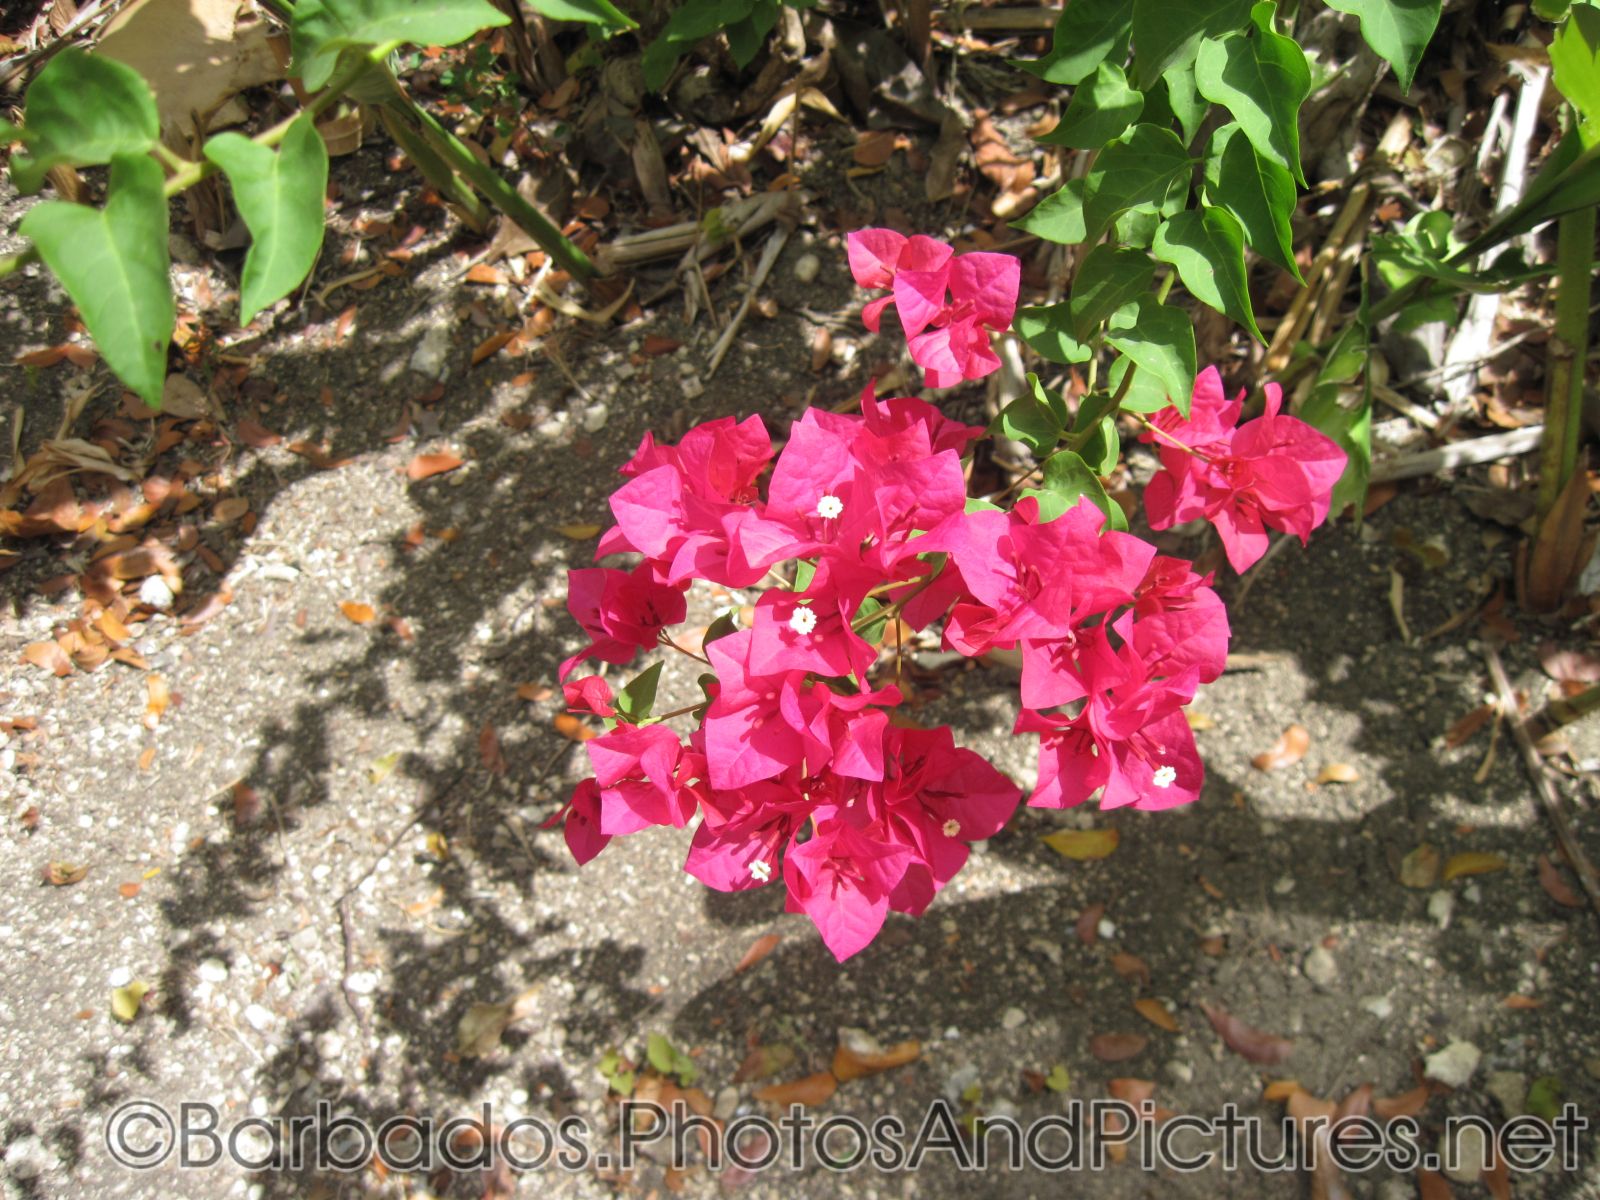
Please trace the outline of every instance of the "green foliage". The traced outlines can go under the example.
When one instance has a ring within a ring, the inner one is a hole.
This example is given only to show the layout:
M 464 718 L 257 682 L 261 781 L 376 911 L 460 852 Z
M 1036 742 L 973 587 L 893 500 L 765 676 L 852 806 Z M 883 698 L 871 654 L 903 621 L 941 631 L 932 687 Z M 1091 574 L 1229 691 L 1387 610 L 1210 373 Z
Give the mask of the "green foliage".
M 347 50 L 364 51 L 392 42 L 447 46 L 457 44 L 484 29 L 508 24 L 510 18 L 485 0 L 299 0 L 294 6 L 291 24 L 291 47 L 294 64 L 305 86 L 314 91 L 324 86 L 334 74 L 340 54 Z
M 1195 65 L 1196 88 L 1203 97 L 1227 108 L 1260 155 L 1287 168 L 1303 187 L 1305 180 L 1300 161 L 1297 120 L 1299 107 L 1310 91 L 1310 70 L 1297 43 L 1272 31 L 1273 3 L 1257 3 L 1251 11 L 1252 30 L 1201 43 Z
M 1093 248 L 1078 268 L 1073 280 L 1069 308 L 1074 336 L 1080 339 L 1089 339 L 1104 320 L 1149 289 L 1155 270 L 1155 264 L 1144 250 L 1105 244 Z
M 258 312 L 290 293 L 310 272 L 320 250 L 324 232 L 323 203 L 327 185 L 328 157 L 325 145 L 310 116 L 302 114 L 290 127 L 276 152 L 236 133 L 221 133 L 208 140 L 204 155 L 221 168 L 229 180 L 239 212 L 253 236 L 241 277 L 241 323 L 248 324 Z
M 991 424 L 990 431 L 993 435 L 1017 441 L 1026 445 L 1036 454 L 1043 455 L 1057 443 L 1066 431 L 1069 418 L 1064 400 L 1058 393 L 1044 386 L 1036 374 L 1030 372 L 1027 377 L 1031 392 L 1014 400 L 999 413 Z
M 29 87 L 26 98 L 24 136 L 29 152 L 12 156 L 12 177 L 20 193 L 31 194 L 42 186 L 46 172 L 56 165 L 83 166 L 107 164 L 120 155 L 140 155 L 151 149 L 159 134 L 159 118 L 153 94 L 141 76 L 131 68 L 106 57 L 93 55 L 68 47 L 51 60 Z
M 1600 10 L 1580 3 L 1572 11 L 1558 31 L 1550 47 L 1550 56 L 1556 85 L 1577 111 L 1592 133 L 1587 142 L 1594 144 L 1594 128 L 1600 125 Z
M 1264 341 L 1254 319 L 1248 288 L 1248 279 L 1243 253 L 1245 243 L 1241 224 L 1225 209 L 1206 206 L 1198 210 L 1188 209 L 1173 216 L 1157 230 L 1152 250 L 1155 257 L 1172 265 L 1190 294 L 1243 326 L 1259 341 Z
M 1327 0 L 1330 8 L 1359 16 L 1363 38 L 1394 70 L 1403 90 L 1409 91 L 1418 63 L 1437 26 L 1441 10 L 1441 0 Z
M 607 0 L 527 0 L 530 7 L 540 14 L 550 19 L 575 21 L 599 25 L 607 34 L 637 28 L 637 22 Z
M 1105 60 L 1121 61 L 1126 55 L 1132 26 L 1132 12 L 1127 0 L 1072 0 L 1064 9 L 1055 26 L 1052 51 L 1040 60 L 1019 61 L 1015 64 L 1051 84 L 1077 86 Z
M 20 227 L 74 300 L 106 363 L 151 407 L 159 410 L 165 376 L 166 351 L 175 322 L 175 308 L 169 281 L 168 218 L 160 166 L 149 156 L 123 153 L 112 159 L 106 201 L 102 209 L 57 200 L 43 201 L 27 212 Z
M 1145 104 L 1144 96 L 1130 87 L 1120 65 L 1104 61 L 1098 66 L 1088 82 L 1075 90 L 1071 102 L 1058 125 L 1037 140 L 1045 143 L 1092 150 L 1121 135 L 1139 116 Z
M 1112 316 L 1107 326 L 1106 341 L 1161 383 L 1172 404 L 1187 417 L 1196 371 L 1196 348 L 1192 323 L 1182 309 L 1163 304 L 1152 295 L 1145 294 Z
M 1037 489 L 1026 489 L 1020 494 L 1024 497 L 1033 497 L 1038 501 L 1041 520 L 1054 520 L 1085 498 L 1102 510 L 1110 528 L 1127 530 L 1127 519 L 1120 506 L 1108 496 L 1095 470 L 1077 452 L 1059 448 L 1044 464 L 1042 486 Z
M 1331 510 L 1336 513 L 1351 504 L 1359 517 L 1364 503 L 1371 466 L 1371 397 L 1366 374 L 1370 360 L 1366 326 L 1358 319 L 1340 334 L 1324 360 L 1311 393 L 1300 411 L 1300 417 L 1337 442 L 1347 455 L 1347 466 L 1332 494 Z M 1351 386 L 1359 378 L 1361 387 Z
M 1154 125 L 1140 124 L 1102 150 L 1083 185 L 1083 215 L 1087 241 L 1096 241 L 1125 210 L 1148 209 L 1170 216 L 1183 208 L 1192 164 L 1176 133 Z
M 721 32 L 727 36 L 730 54 L 741 69 L 754 59 L 777 22 L 780 11 L 780 0 L 687 0 L 673 12 L 666 25 L 645 49 L 642 64 L 646 88 L 658 92 L 664 88 L 679 60 L 695 43 Z M 816 0 L 781 0 L 782 4 L 798 8 L 809 8 Z
M 1093 347 L 1077 340 L 1071 333 L 1072 321 L 1069 304 L 1061 303 L 1050 306 L 1025 307 L 1018 310 L 1013 321 L 1013 329 L 1024 342 L 1047 360 L 1063 364 L 1086 362 L 1092 355 Z
M 1293 256 L 1291 218 L 1297 201 L 1293 177 L 1284 166 L 1260 155 L 1236 123 L 1227 123 L 1213 132 L 1205 166 L 1205 191 L 1207 203 L 1226 210 L 1237 220 L 1251 249 L 1303 281 Z
M 1088 240 L 1084 212 L 1084 179 L 1072 179 L 1056 192 L 1046 197 L 1014 224 L 1018 228 L 1048 241 L 1066 245 L 1074 245 Z
M 1133 0 L 1132 11 L 1136 77 L 1141 87 L 1150 88 L 1171 65 L 1188 62 L 1201 39 L 1211 39 L 1239 28 L 1249 17 L 1252 0 Z
M 663 663 L 657 662 L 637 676 L 617 694 L 615 708 L 620 718 L 632 724 L 640 724 L 649 720 L 653 709 Z

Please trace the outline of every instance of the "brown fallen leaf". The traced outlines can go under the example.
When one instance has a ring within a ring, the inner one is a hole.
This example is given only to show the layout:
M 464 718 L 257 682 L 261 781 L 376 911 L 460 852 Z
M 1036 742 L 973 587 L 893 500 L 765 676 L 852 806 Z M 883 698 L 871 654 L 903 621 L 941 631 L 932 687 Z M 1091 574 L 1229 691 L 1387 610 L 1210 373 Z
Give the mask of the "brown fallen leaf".
M 127 881 L 118 885 L 118 891 L 120 896 L 125 899 L 133 899 L 139 894 L 142 888 L 142 883 L 138 881 Z
M 1061 830 L 1041 837 L 1042 841 L 1062 856 L 1075 861 L 1095 860 L 1105 858 L 1117 848 L 1120 840 L 1120 833 L 1115 827 L 1084 830 Z
M 371 623 L 376 617 L 376 611 L 372 606 L 361 602 L 346 601 L 339 604 L 340 612 L 353 623 L 363 625 Z
M 1287 1101 L 1294 1093 L 1303 1090 L 1299 1082 L 1291 1079 L 1277 1079 L 1269 1082 L 1263 1091 L 1263 1100 L 1271 1102 Z
M 1324 766 L 1318 775 L 1316 780 L 1319 784 L 1334 783 L 1349 783 L 1356 782 L 1360 777 L 1356 768 L 1346 763 L 1334 763 Z
M 864 130 L 858 132 L 856 144 L 852 153 L 853 160 L 857 165 L 869 167 L 880 167 L 886 164 L 895 151 L 897 134 L 894 130 Z
M 56 641 L 42 641 L 25 645 L 22 656 L 24 661 L 39 668 L 50 671 L 59 678 L 72 674 L 73 667 L 69 657 Z
M 1114 971 L 1124 980 L 1137 980 L 1148 986 L 1151 979 L 1149 967 L 1141 957 L 1125 951 L 1118 951 L 1113 954 L 1111 961 Z
M 137 761 L 138 769 L 142 772 L 148 772 L 154 764 L 157 754 L 157 748 L 153 746 L 148 746 L 141 752 Z
M 516 334 L 516 330 L 504 330 L 494 334 L 480 342 L 475 346 L 471 356 L 471 364 L 475 366 L 497 353 L 509 343 Z
M 1094 904 L 1086 908 L 1079 916 L 1075 924 L 1075 934 L 1082 945 L 1093 945 L 1098 939 L 1098 926 L 1105 913 L 1105 904 Z
M 452 452 L 447 451 L 429 454 L 420 454 L 414 457 L 407 466 L 406 474 L 411 481 L 419 481 L 456 470 L 463 465 L 463 460 Z
M 46 884 L 56 887 L 70 886 L 83 880 L 87 873 L 87 866 L 64 862 L 50 861 L 43 870 L 43 879 Z
M 265 449 L 282 443 L 283 438 L 251 418 L 243 418 L 235 425 L 235 433 L 238 439 L 247 446 L 254 449 Z
M 769 1085 L 754 1092 L 755 1099 L 785 1107 L 795 1104 L 812 1107 L 825 1103 L 836 1091 L 838 1082 L 832 1073 L 823 1071 L 786 1083 Z
M 516 694 L 519 699 L 532 703 L 539 703 L 549 699 L 553 696 L 554 690 L 547 685 L 537 685 L 529 683 L 519 684 L 516 690 Z
M 915 1061 L 921 1055 L 921 1043 L 913 1038 L 886 1047 L 864 1030 L 846 1027 L 839 1031 L 840 1039 L 831 1064 L 832 1075 L 840 1082 L 883 1072 Z
M 665 335 L 657 334 L 649 334 L 643 340 L 641 346 L 641 353 L 650 357 L 655 357 L 671 353 L 679 349 L 682 344 L 679 340 Z
M 553 717 L 553 726 L 558 733 L 572 741 L 585 742 L 598 736 L 598 731 L 570 714 L 562 713 Z
M 730 1081 L 735 1085 L 768 1078 L 788 1069 L 796 1061 L 796 1053 L 787 1043 L 778 1043 L 769 1045 L 760 1045 L 752 1047 Z
M 1415 1117 L 1425 1108 L 1433 1093 L 1432 1088 L 1426 1084 L 1422 1084 L 1406 1092 L 1392 1097 L 1375 1097 L 1372 1102 L 1372 1110 L 1379 1119 L 1387 1121 L 1400 1117 Z
M 1538 877 L 1540 885 L 1555 902 L 1565 907 L 1580 908 L 1584 906 L 1584 899 L 1567 881 L 1565 874 L 1552 860 L 1548 855 L 1541 854 L 1538 859 Z
M 1505 997 L 1502 1003 L 1506 1008 L 1516 1010 L 1535 1010 L 1543 1007 L 1544 1001 L 1538 998 L 1521 994 L 1512 994 Z
M 213 518 L 219 525 L 229 525 L 239 520 L 250 511 L 250 503 L 248 499 L 241 497 L 231 497 L 220 501 L 216 504 L 212 511 Z
M 535 986 L 507 1001 L 496 1004 L 474 1003 L 458 1022 L 456 1053 L 464 1058 L 481 1057 L 491 1054 L 499 1048 L 502 1036 L 509 1026 L 533 1015 L 535 997 L 541 989 Z
M 571 540 L 586 540 L 597 536 L 601 531 L 601 525 L 592 523 L 572 523 L 556 526 L 556 531 L 562 536 Z
M 750 946 L 734 969 L 735 974 L 741 973 L 754 967 L 772 953 L 781 940 L 781 934 L 770 933 L 757 938 Z
M 1134 1002 L 1134 1008 L 1144 1018 L 1163 1030 L 1175 1033 L 1179 1031 L 1179 1026 L 1175 1017 L 1165 1004 L 1155 998 L 1142 998 Z
M 478 747 L 481 760 L 486 770 L 493 775 L 503 775 L 508 771 L 508 765 L 496 731 L 492 722 L 486 722 L 479 733 Z
M 1498 854 L 1486 852 L 1463 852 L 1452 856 L 1444 865 L 1441 876 L 1442 882 L 1449 882 L 1457 878 L 1496 872 L 1505 870 L 1508 864 L 1504 857 Z
M 1407 854 L 1401 861 L 1399 875 L 1401 885 L 1415 889 L 1426 889 L 1432 887 L 1438 880 L 1441 870 L 1441 855 L 1430 844 L 1423 843 Z
M 1264 772 L 1284 768 L 1299 762 L 1310 748 L 1310 734 L 1302 725 L 1294 724 L 1286 729 L 1272 748 L 1253 757 L 1251 761 L 1254 768 Z
M 1145 1050 L 1150 1041 L 1145 1035 L 1134 1033 L 1107 1033 L 1096 1035 L 1090 1039 L 1089 1048 L 1091 1054 L 1099 1061 L 1110 1063 L 1123 1061 L 1136 1057 Z
M 1418 1200 L 1453 1200 L 1454 1193 L 1444 1176 L 1439 1173 L 1420 1168 L 1417 1171 Z
M 163 676 L 153 673 L 146 676 L 147 704 L 143 719 L 144 727 L 154 731 L 171 702 L 170 688 Z
M 1279 1065 L 1288 1059 L 1293 1052 L 1294 1044 L 1291 1040 L 1263 1032 L 1242 1022 L 1220 1007 L 1202 1001 L 1201 1006 L 1211 1024 L 1227 1046 L 1242 1057 L 1260 1065 L 1272 1066 Z

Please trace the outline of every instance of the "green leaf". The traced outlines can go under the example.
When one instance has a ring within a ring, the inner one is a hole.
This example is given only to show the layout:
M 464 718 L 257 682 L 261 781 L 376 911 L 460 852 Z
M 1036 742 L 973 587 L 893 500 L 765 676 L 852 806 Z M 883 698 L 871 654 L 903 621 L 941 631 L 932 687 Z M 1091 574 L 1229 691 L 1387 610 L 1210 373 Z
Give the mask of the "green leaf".
M 526 0 L 530 8 L 544 16 L 552 19 L 577 21 L 600 25 L 609 32 L 636 28 L 638 23 L 607 0 Z
M 153 159 L 136 153 L 113 158 L 104 209 L 55 200 L 38 203 L 24 217 L 18 230 L 34 242 L 44 260 L 72 297 L 108 366 L 150 407 L 159 411 L 165 375 L 166 352 L 175 321 L 175 308 L 169 280 L 168 219 L 161 166 Z
M 12 156 L 12 177 L 19 191 L 27 195 L 39 190 L 49 169 L 58 165 L 84 166 L 110 163 L 116 156 L 146 153 L 159 137 L 159 117 L 152 91 L 135 70 L 115 60 L 68 47 L 60 52 L 44 67 L 27 91 L 24 122 L 29 153 Z
M 667 1038 L 660 1034 L 652 1033 L 647 1036 L 647 1059 L 651 1067 L 664 1076 L 671 1075 L 675 1069 L 678 1052 Z
M 1135 80 L 1140 88 L 1149 88 L 1173 64 L 1185 61 L 1200 38 L 1220 36 L 1242 28 L 1249 21 L 1252 0 L 1133 0 L 1132 23 L 1135 58 Z
M 451 46 L 482 30 L 507 24 L 511 18 L 485 0 L 296 0 L 291 21 L 291 44 L 294 67 L 306 89 L 313 91 L 320 89 L 334 73 L 340 53 L 348 48 L 363 51 L 387 42 L 402 41 L 420 45 Z
M 1047 360 L 1063 364 L 1086 362 L 1092 354 L 1092 348 L 1080 342 L 1072 335 L 1069 305 L 1063 302 L 1050 306 L 1025 307 L 1017 310 L 1013 322 L 1013 329 L 1024 342 Z
M 1065 403 L 1059 394 L 1044 386 L 1035 373 L 1030 372 L 1027 377 L 1031 388 L 1030 394 L 1019 397 L 1006 406 L 991 423 L 990 433 L 1024 443 L 1036 454 L 1043 454 L 1055 446 L 1064 432 L 1067 418 Z
M 748 16 L 743 20 L 729 24 L 726 29 L 730 52 L 736 64 L 743 69 L 756 57 L 778 19 L 780 6 L 777 0 L 756 0 Z
M 1090 338 L 1100 323 L 1149 288 L 1154 275 L 1155 266 L 1148 254 L 1142 250 L 1103 244 L 1096 246 L 1084 259 L 1074 275 L 1069 302 L 1073 335 L 1082 341 Z
M 1293 40 L 1271 31 L 1271 3 L 1258 4 L 1253 12 L 1255 27 L 1248 35 L 1233 34 L 1223 39 L 1202 41 L 1195 66 L 1196 87 L 1203 97 L 1228 109 L 1260 155 L 1287 168 L 1302 186 L 1306 184 L 1300 161 L 1297 113 L 1310 89 L 1310 72 L 1302 50 Z
M 639 724 L 649 719 L 654 705 L 663 663 L 657 662 L 630 681 L 617 696 L 615 707 L 618 714 L 632 724 Z
M 885 634 L 888 619 L 883 603 L 875 597 L 868 596 L 862 601 L 854 617 L 852 626 L 857 635 L 872 645 L 880 644 Z M 875 620 L 870 620 L 863 626 L 856 627 L 853 622 L 871 617 L 875 614 L 883 614 Z
M 1041 143 L 1084 149 L 1097 149 L 1121 134 L 1140 116 L 1145 104 L 1144 96 L 1130 87 L 1121 66 L 1111 62 L 1102 62 L 1086 83 L 1075 88 L 1069 105 L 1058 124 L 1050 131 L 1037 139 Z
M 1168 215 L 1182 208 L 1192 164 L 1181 142 L 1172 130 L 1141 123 L 1100 153 L 1085 180 L 1083 194 L 1083 217 L 1088 241 L 1096 241 L 1121 212 L 1131 208 L 1151 206 Z
M 1205 169 L 1206 202 L 1229 211 L 1242 227 L 1246 241 L 1257 253 L 1292 274 L 1298 282 L 1304 282 L 1293 256 L 1292 215 L 1296 205 L 1296 191 L 1292 175 L 1281 165 L 1260 155 L 1236 123 L 1228 123 L 1212 134 Z
M 1190 294 L 1245 327 L 1259 341 L 1264 341 L 1255 322 L 1248 287 L 1248 275 L 1244 260 L 1244 238 L 1240 223 L 1224 209 L 1204 206 L 1198 210 L 1190 209 L 1171 217 L 1157 232 L 1152 250 L 1155 257 L 1172 265 Z
M 1108 527 L 1125 531 L 1127 527 L 1126 515 L 1118 504 L 1109 498 L 1100 479 L 1078 453 L 1060 449 L 1045 462 L 1041 489 L 1024 489 L 1023 496 L 1038 499 L 1041 520 L 1054 520 L 1086 498 L 1104 513 Z
M 720 638 L 728 636 L 737 631 L 738 626 L 733 612 L 725 612 L 711 622 L 701 640 L 702 649 Z M 799 565 L 810 565 L 805 559 Z M 795 590 L 801 590 L 798 586 Z M 816 568 L 812 567 L 813 573 Z
M 811 559 L 798 559 L 795 565 L 795 576 L 792 591 L 799 593 L 806 591 L 810 586 L 816 574 L 817 564 Z
M 1079 244 L 1087 239 L 1084 221 L 1084 179 L 1078 178 L 1069 181 L 1062 187 L 1042 200 L 1023 217 L 1012 223 L 1012 227 L 1054 243 L 1069 245 Z
M 1128 247 L 1148 250 L 1153 243 L 1155 233 L 1162 221 L 1161 215 L 1156 211 L 1145 209 L 1132 209 L 1121 214 L 1114 223 L 1112 229 L 1112 241 Z
M 1152 372 L 1135 370 L 1133 378 L 1123 396 L 1119 409 L 1140 413 L 1152 413 L 1174 406 L 1186 413 L 1189 398 L 1185 396 L 1183 405 L 1175 405 L 1173 400 L 1168 396 L 1166 387 Z M 1120 354 L 1113 362 L 1107 376 L 1107 383 L 1113 394 L 1120 390 L 1127 371 L 1133 368 L 1132 360 Z
M 1185 145 L 1193 142 L 1209 109 L 1209 104 L 1197 93 L 1192 63 L 1170 67 L 1163 75 L 1169 105 L 1182 128 Z
M 1364 507 L 1371 464 L 1371 395 L 1364 383 L 1370 360 L 1367 331 L 1360 321 L 1353 321 L 1341 332 L 1328 353 L 1311 392 L 1296 415 L 1337 442 L 1347 455 L 1347 466 L 1332 494 L 1330 513 L 1338 514 L 1349 503 L 1359 520 Z M 1364 384 L 1357 389 L 1347 385 L 1359 376 Z
M 1359 16 L 1362 34 L 1369 46 L 1392 66 L 1403 90 L 1409 91 L 1418 63 L 1437 26 L 1441 10 L 1441 0 L 1327 0 L 1330 8 Z
M 1053 84 L 1077 86 L 1107 59 L 1120 61 L 1126 53 L 1131 25 L 1131 15 L 1127 0 L 1071 0 L 1056 22 L 1051 53 L 1037 60 L 1011 60 L 1013 65 Z
M 1556 86 L 1588 122 L 1600 122 L 1600 10 L 1586 5 L 1573 7 L 1567 20 L 1559 29 L 1550 47 L 1550 55 Z
M 205 156 L 227 174 L 240 213 L 253 238 L 241 275 L 240 324 L 248 324 L 257 313 L 290 293 L 304 279 L 316 261 L 324 235 L 324 203 L 328 173 L 328 157 L 325 144 L 310 115 L 302 113 L 289 128 L 276 153 L 239 134 L 226 132 L 210 138 L 204 148 Z
M 641 58 L 642 75 L 646 87 L 649 91 L 657 93 L 661 92 L 680 58 L 687 48 L 687 44 L 672 41 L 664 36 L 658 36 L 645 50 Z
M 1442 321 L 1453 325 L 1458 319 L 1458 298 L 1452 294 L 1426 296 L 1407 305 L 1395 316 L 1391 329 L 1394 334 L 1409 333 L 1426 324 Z
M 1147 371 L 1159 380 L 1173 404 L 1187 417 L 1196 369 L 1196 351 L 1193 327 L 1187 314 L 1178 308 L 1162 304 L 1148 293 L 1112 316 L 1108 325 L 1107 342 L 1131 359 L 1143 373 Z

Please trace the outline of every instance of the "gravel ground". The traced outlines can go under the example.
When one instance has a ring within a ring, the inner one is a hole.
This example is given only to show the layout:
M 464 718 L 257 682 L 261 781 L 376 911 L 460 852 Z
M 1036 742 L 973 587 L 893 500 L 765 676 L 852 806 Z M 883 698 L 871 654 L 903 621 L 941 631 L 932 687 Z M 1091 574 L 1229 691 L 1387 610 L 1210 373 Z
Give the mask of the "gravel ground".
M 1429 1055 L 1468 1042 L 1482 1058 L 1422 1112 L 1427 1142 L 1450 1114 L 1510 1118 L 1545 1076 L 1585 1115 L 1600 1115 L 1596 920 L 1542 891 L 1534 864 L 1554 843 L 1510 739 L 1481 734 L 1452 750 L 1442 736 L 1487 688 L 1477 625 L 1404 642 L 1389 600 L 1398 570 L 1409 630 L 1427 634 L 1467 605 L 1485 573 L 1508 573 L 1512 542 L 1437 484 L 1402 494 L 1359 530 L 1345 523 L 1273 555 L 1234 612 L 1235 651 L 1249 656 L 1195 701 L 1210 778 L 1201 803 L 1167 814 L 1026 813 L 975 857 L 922 920 L 895 917 L 874 946 L 840 967 L 775 889 L 735 898 L 707 892 L 679 870 L 687 836 L 660 830 L 619 841 L 580 873 L 556 832 L 539 829 L 584 761 L 552 728 L 554 668 L 580 641 L 562 606 L 564 570 L 587 562 L 594 542 L 561 527 L 603 522 L 614 469 L 649 427 L 668 437 L 709 416 L 760 411 L 772 422 L 859 391 L 877 347 L 837 334 L 832 366 L 810 374 L 813 311 L 850 302 L 840 248 L 802 229 L 777 270 L 778 317 L 751 319 L 723 370 L 703 379 L 708 324 L 683 329 L 673 305 L 599 338 L 578 330 L 550 357 L 468 365 L 492 291 L 459 285 L 462 262 L 441 245 L 399 277 L 288 319 L 256 348 L 267 388 L 227 411 L 350 461 L 322 471 L 286 448 L 197 448 L 260 519 L 253 530 L 205 525 L 233 601 L 195 630 L 161 617 L 136 630 L 136 648 L 172 688 L 167 711 L 148 721 L 146 673 L 118 664 L 60 679 L 20 662 L 20 651 L 78 615 L 78 599 L 37 586 L 67 568 L 41 543 L 0 579 L 0 715 L 38 719 L 1 747 L 0 930 L 0 1134 L 7 1196 L 477 1196 L 501 1181 L 362 1171 L 125 1168 L 107 1153 L 107 1121 L 131 1102 L 210 1104 L 244 1156 L 260 1152 L 250 1120 L 332 1112 L 359 1117 L 582 1117 L 606 1144 L 617 1118 L 598 1064 L 610 1050 L 638 1063 L 653 1032 L 689 1053 L 718 1116 L 773 1111 L 733 1077 L 753 1044 L 793 1049 L 784 1080 L 827 1069 L 842 1026 L 922 1043 L 914 1062 L 842 1085 L 815 1113 L 918 1121 L 942 1097 L 958 1118 L 1034 1120 L 1131 1078 L 1153 1081 L 1159 1106 L 1210 1119 L 1230 1103 L 1277 1128 L 1284 1105 L 1261 1098 L 1266 1081 L 1287 1078 L 1333 1100 L 1364 1083 L 1391 1097 L 1417 1086 Z M 917 1174 L 872 1170 L 673 1175 L 648 1156 L 635 1171 L 550 1169 L 521 1181 L 522 1195 L 703 1194 L 956 1197 L 976 1182 L 946 1147 Z M 1029 745 L 1010 736 L 1015 691 L 1002 669 L 948 675 L 926 710 L 1023 784 L 1034 778 Z M 1307 1185 L 1296 1172 L 1144 1169 L 1135 1155 L 1073 1183 L 1107 1197 L 1298 1196 Z M 60 339 L 61 303 L 34 278 L 0 289 L 0 358 Z M 1399 882 L 1401 859 L 1420 845 L 1504 855 L 1508 869 L 1416 890 Z M 1214 1004 L 1295 1044 L 1286 1063 L 1261 1068 L 1223 1047 L 1200 1006 Z M 458 1055 L 458 1027 L 474 1006 L 515 1000 L 522 1015 L 487 1056 Z M 1514 1177 L 1516 1196 L 1600 1196 L 1590 1134 L 1578 1168 Z M 1039 835 L 1094 823 L 1118 828 L 1122 844 L 1098 863 L 1062 860 Z M 1564 627 L 1523 624 L 1504 654 L 1520 688 L 1546 693 L 1533 648 L 1544 637 L 1580 644 Z M 985 1197 L 1059 1195 L 1060 1178 L 993 1164 L 977 1185 Z M 27 445 L 55 425 L 64 367 L 30 377 Z M 1303 761 L 1263 773 L 1250 760 L 1296 722 L 1311 734 Z M 404 471 L 414 454 L 447 448 L 467 460 L 463 469 L 414 483 Z M 1416 1193 L 1409 1175 L 1354 1177 L 1354 1193 L 1388 1200 Z M 1148 1038 L 1126 1062 L 1100 1062 L 1089 1039 L 1114 1032 Z M 111 1015 L 112 992 L 134 980 L 151 988 L 132 1024 Z M 681 659 L 667 664 L 663 704 L 696 694 Z M 1577 825 L 1592 854 L 1600 843 L 1582 770 Z M 1158 1029 L 1133 1008 L 1136 998 L 1163 1001 L 1176 1029 Z M 70 887 L 40 883 L 50 861 L 88 868 Z M 735 967 L 764 934 L 782 941 L 752 970 Z M 678 353 L 638 355 L 651 332 L 683 339 Z M 1596 729 L 1573 732 L 1573 759 L 1591 767 Z M 371 604 L 381 619 L 357 625 L 340 612 L 344 602 Z M 823 262 L 815 283 L 793 275 L 809 245 Z M 1446 548 L 1442 566 L 1407 548 L 1408 535 Z M 695 594 L 700 620 L 726 598 Z M 1069 1091 L 1037 1086 L 1059 1066 Z M 491 735 L 505 769 L 484 765 Z M 1350 782 L 1316 782 L 1335 763 Z

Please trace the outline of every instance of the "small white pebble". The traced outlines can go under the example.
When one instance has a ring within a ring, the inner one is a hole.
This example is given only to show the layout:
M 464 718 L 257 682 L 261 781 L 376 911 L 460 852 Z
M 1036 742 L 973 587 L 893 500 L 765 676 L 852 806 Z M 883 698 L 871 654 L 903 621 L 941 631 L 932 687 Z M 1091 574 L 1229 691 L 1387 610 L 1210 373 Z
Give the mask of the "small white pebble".
M 820 271 L 821 263 L 817 255 L 808 252 L 801 255 L 796 261 L 793 268 L 794 277 L 799 283 L 808 284 L 816 279 Z
M 258 1032 L 265 1032 L 274 1022 L 273 1014 L 260 1004 L 250 1004 L 244 1011 L 244 1017 L 247 1023 Z
M 228 969 L 225 963 L 219 958 L 212 957 L 203 960 L 197 967 L 197 974 L 200 979 L 209 983 L 219 983 L 225 981 L 228 976 Z
M 113 968 L 108 977 L 108 984 L 114 988 L 121 988 L 126 986 L 132 981 L 132 972 L 127 966 Z

